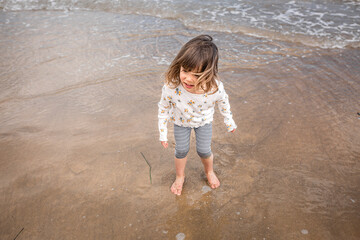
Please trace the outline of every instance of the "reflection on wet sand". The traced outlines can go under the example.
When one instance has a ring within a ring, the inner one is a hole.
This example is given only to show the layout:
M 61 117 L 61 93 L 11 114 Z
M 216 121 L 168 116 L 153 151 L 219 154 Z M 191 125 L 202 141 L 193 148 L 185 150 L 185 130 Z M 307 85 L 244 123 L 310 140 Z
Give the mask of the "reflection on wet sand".
M 51 13 L 41 12 L 3 13 L 0 17 L 14 20 L 11 26 L 2 25 L 1 60 L 0 123 L 0 200 L 1 212 L 0 239 L 12 239 L 20 232 L 18 239 L 174 239 L 178 238 L 195 239 L 358 239 L 360 235 L 360 195 L 359 191 L 360 127 L 357 113 L 360 109 L 359 92 L 360 61 L 358 49 L 325 50 L 278 42 L 264 44 L 281 46 L 281 54 L 264 51 L 249 51 L 249 61 L 240 61 L 236 51 L 225 51 L 231 47 L 240 51 L 259 43 L 259 39 L 227 34 L 211 33 L 219 43 L 222 61 L 220 74 L 229 95 L 234 117 L 239 127 L 234 135 L 227 134 L 220 115 L 215 116 L 213 138 L 215 169 L 221 182 L 220 189 L 208 191 L 201 161 L 196 154 L 193 135 L 186 172 L 187 179 L 181 197 L 174 196 L 169 189 L 175 177 L 173 158 L 174 141 L 170 127 L 170 148 L 165 150 L 158 141 L 157 118 L 157 103 L 160 96 L 163 74 L 169 61 L 184 41 L 200 33 L 168 20 L 139 16 L 126 16 L 107 13 Z M 140 36 L 120 27 L 133 22 L 142 22 L 135 31 L 144 31 Z M 142 152 L 152 167 L 152 184 L 149 178 L 149 167 L 141 154 Z M 265 63 L 261 60 L 266 53 L 272 61 Z M 97 20 L 108 28 L 96 29 Z M 152 24 L 161 23 L 161 30 L 151 28 Z M 31 23 L 29 30 L 20 23 L 24 21 Z

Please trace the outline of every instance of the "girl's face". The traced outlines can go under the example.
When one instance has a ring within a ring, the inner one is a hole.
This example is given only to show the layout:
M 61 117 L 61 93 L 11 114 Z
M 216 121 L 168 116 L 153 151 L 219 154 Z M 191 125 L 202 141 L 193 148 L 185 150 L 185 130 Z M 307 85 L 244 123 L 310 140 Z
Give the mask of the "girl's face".
M 194 72 L 187 71 L 182 67 L 181 66 L 180 73 L 180 77 L 181 83 L 186 90 L 192 93 L 197 93 L 195 90 L 195 84 L 197 81 L 200 74 L 192 73 Z

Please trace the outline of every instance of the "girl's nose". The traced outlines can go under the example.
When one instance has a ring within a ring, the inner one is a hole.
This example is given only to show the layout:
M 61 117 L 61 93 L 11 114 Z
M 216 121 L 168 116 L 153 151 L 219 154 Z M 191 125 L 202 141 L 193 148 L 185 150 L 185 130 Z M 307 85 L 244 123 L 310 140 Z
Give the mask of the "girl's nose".
M 188 81 L 192 81 L 191 75 L 189 74 L 186 75 L 186 80 Z

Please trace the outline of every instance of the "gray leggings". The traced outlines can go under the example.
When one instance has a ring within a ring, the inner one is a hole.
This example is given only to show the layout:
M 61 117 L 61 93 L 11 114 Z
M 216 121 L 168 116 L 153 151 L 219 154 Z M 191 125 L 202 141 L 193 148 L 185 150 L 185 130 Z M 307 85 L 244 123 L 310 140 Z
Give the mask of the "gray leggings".
M 196 137 L 196 147 L 198 155 L 202 158 L 206 158 L 210 157 L 212 153 L 211 150 L 212 127 L 212 123 L 196 128 L 194 128 Z M 174 133 L 176 145 L 175 148 L 175 158 L 181 159 L 186 157 L 190 147 L 190 136 L 192 128 L 188 127 L 182 127 L 174 124 Z

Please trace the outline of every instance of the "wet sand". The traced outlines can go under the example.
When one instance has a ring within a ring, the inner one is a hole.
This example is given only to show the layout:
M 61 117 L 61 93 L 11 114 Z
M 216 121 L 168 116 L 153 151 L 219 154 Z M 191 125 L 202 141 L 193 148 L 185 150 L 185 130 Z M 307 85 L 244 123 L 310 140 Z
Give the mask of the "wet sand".
M 127 23 L 139 21 L 137 16 L 99 13 L 63 13 L 41 12 L 2 13 L 1 20 L 12 19 L 8 25 L 1 25 L 0 60 L 1 64 L 0 121 L 0 239 L 22 239 L 175 239 L 179 233 L 185 234 L 185 239 L 360 239 L 360 120 L 357 114 L 360 110 L 360 49 L 320 49 L 279 42 L 265 43 L 261 46 L 277 46 L 279 50 L 256 50 L 253 45 L 259 46 L 262 40 L 254 38 L 238 41 L 239 35 L 210 32 L 218 42 L 221 53 L 220 74 L 230 98 L 230 105 L 239 129 L 233 134 L 227 133 L 221 115 L 216 111 L 213 133 L 213 148 L 216 171 L 222 184 L 219 189 L 206 191 L 206 181 L 201 162 L 196 154 L 193 135 L 186 172 L 187 178 L 182 195 L 178 197 L 170 193 L 170 186 L 175 178 L 172 126 L 169 131 L 170 149 L 163 149 L 158 140 L 157 119 L 157 103 L 161 94 L 162 76 L 169 61 L 185 41 L 201 32 L 186 28 L 171 21 L 145 17 L 135 30 L 129 30 Z M 236 43 L 235 49 L 246 48 L 249 55 L 242 55 L 240 59 L 229 47 Z M 151 165 L 151 183 L 148 165 L 141 154 L 142 152 Z M 109 19 L 115 19 L 110 25 Z

